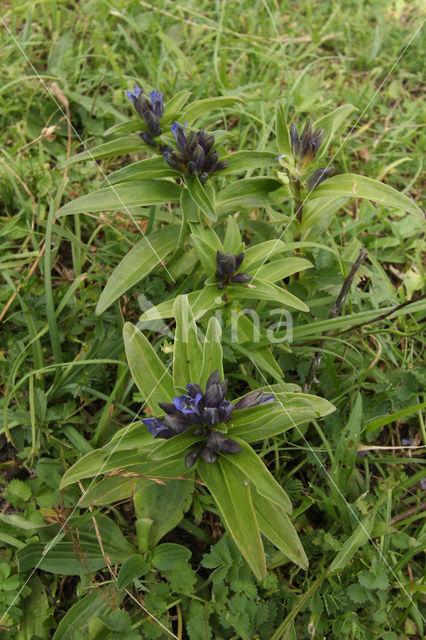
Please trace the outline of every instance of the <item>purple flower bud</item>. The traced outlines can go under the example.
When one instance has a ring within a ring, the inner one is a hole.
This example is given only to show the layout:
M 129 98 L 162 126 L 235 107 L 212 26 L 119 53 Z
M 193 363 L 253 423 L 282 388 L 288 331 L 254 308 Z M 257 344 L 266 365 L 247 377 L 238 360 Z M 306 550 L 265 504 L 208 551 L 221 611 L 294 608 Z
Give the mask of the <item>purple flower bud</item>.
M 242 450 L 240 446 L 233 440 L 229 438 L 226 438 L 222 444 L 221 447 L 221 451 L 226 452 L 224 453 L 235 454 L 240 453 Z
M 272 394 L 264 394 L 262 390 L 259 389 L 250 393 L 240 400 L 234 405 L 234 410 L 244 409 L 275 401 L 275 396 Z
M 232 406 L 231 402 L 226 400 L 219 404 L 218 407 L 220 421 L 225 423 L 229 422 L 232 416 L 233 407 Z
M 196 462 L 200 454 L 200 449 L 193 449 L 186 454 L 185 459 L 185 465 L 187 469 L 190 469 Z
M 150 98 L 153 112 L 157 118 L 161 118 L 163 114 L 164 110 L 163 99 L 163 93 L 153 90 L 150 94 Z
M 329 177 L 334 173 L 334 166 L 319 169 L 312 174 L 307 181 L 307 186 L 309 190 L 312 190 Z
M 244 273 L 239 273 L 231 278 L 231 283 L 238 284 L 244 283 L 248 282 L 252 280 L 252 276 L 249 275 Z
M 217 461 L 218 457 L 217 453 L 216 453 L 210 449 L 206 446 L 203 446 L 201 450 L 199 455 L 203 458 L 204 461 L 210 464 L 211 464 Z
M 174 122 L 171 126 L 171 130 L 174 137 L 179 150 L 182 154 L 186 154 L 186 146 L 187 140 L 185 132 L 186 124 L 186 121 L 184 126 L 180 125 L 178 122 L 174 121 Z
M 215 407 L 206 407 L 204 410 L 202 415 L 204 423 L 209 427 L 211 427 L 217 425 L 220 421 L 220 417 L 218 409 Z
M 222 433 L 218 432 L 211 432 L 207 437 L 205 442 L 207 447 L 213 451 L 220 451 L 224 442 L 226 441 L 226 437 Z

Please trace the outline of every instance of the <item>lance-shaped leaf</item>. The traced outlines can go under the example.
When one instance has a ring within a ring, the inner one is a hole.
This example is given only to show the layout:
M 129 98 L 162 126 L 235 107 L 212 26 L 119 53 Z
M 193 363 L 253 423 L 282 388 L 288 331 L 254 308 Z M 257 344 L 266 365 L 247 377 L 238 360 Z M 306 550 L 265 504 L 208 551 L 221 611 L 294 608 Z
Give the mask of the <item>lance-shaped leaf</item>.
M 290 133 L 286 121 L 284 107 L 281 102 L 276 102 L 276 132 L 277 146 L 279 151 L 279 155 L 288 155 L 288 156 L 292 153 L 291 146 Z
M 191 237 L 194 243 L 200 261 L 207 275 L 208 274 L 213 275 L 217 268 L 216 257 L 217 251 L 224 252 L 224 248 L 219 238 L 213 229 L 210 227 L 201 228 L 200 225 L 191 225 Z
M 111 595 L 111 591 L 106 588 L 98 588 L 97 590 L 83 597 L 70 607 L 63 618 L 61 619 L 53 636 L 53 640 L 73 640 L 77 633 L 84 634 L 83 637 L 89 637 L 89 625 L 91 621 L 100 616 L 106 615 L 111 609 L 109 599 Z M 119 594 L 115 594 L 117 606 L 122 598 Z
M 182 120 L 187 120 L 192 122 L 206 113 L 209 113 L 214 110 L 234 105 L 237 103 L 244 104 L 244 102 L 241 98 L 228 96 L 220 96 L 213 98 L 208 98 L 191 103 L 182 110 Z
M 198 382 L 202 364 L 203 352 L 197 333 L 197 328 L 194 316 L 188 300 L 188 296 L 182 295 L 177 297 L 173 306 L 173 314 L 176 320 L 173 367 L 173 377 L 174 387 L 186 392 L 186 386 L 189 382 L 194 383 Z
M 180 197 L 180 187 L 172 181 L 158 179 L 160 180 L 148 180 L 136 183 L 125 183 L 103 188 L 99 190 L 76 199 L 69 202 L 60 208 L 57 213 L 57 217 L 78 213 L 109 211 L 120 209 L 125 210 L 131 208 L 179 201 Z
M 172 458 L 176 458 L 183 461 L 184 457 L 183 455 L 186 450 L 196 445 L 203 438 L 200 436 L 194 436 L 194 427 L 189 430 L 178 434 L 167 440 L 163 439 L 158 439 L 149 453 L 150 459 L 155 460 L 164 460 Z
M 90 149 L 69 158 L 63 165 L 65 167 L 78 162 L 89 160 L 107 158 L 143 150 L 145 146 L 140 137 L 138 136 L 129 136 L 127 137 L 119 138 L 96 146 Z M 143 128 L 139 124 L 139 129 Z M 119 126 L 124 127 L 121 123 Z
M 293 258 L 284 258 L 272 261 L 263 265 L 259 270 L 257 274 L 257 278 L 269 282 L 274 283 L 295 273 L 298 273 L 302 271 L 313 267 L 312 263 L 305 259 L 295 257 Z
M 96 309 L 96 314 L 100 315 L 125 292 L 149 274 L 165 257 L 169 253 L 176 247 L 176 239 L 179 235 L 180 228 L 176 225 L 172 225 L 158 230 L 138 242 L 121 261 L 112 273 L 108 280 L 106 285 L 101 294 Z
M 359 548 L 363 546 L 369 542 L 373 528 L 376 515 L 376 510 L 372 510 L 362 521 L 359 521 L 352 534 L 345 542 L 341 550 L 339 551 L 328 569 L 328 573 L 331 574 L 342 571 L 349 563 Z
M 320 127 L 324 129 L 325 133 L 324 139 L 319 151 L 319 153 L 316 157 L 317 161 L 324 156 L 333 138 L 334 134 L 352 112 L 359 110 L 353 105 L 349 104 L 345 104 L 340 106 L 328 114 L 320 118 L 314 122 L 313 127 L 314 130 Z
M 217 193 L 216 200 L 216 211 L 218 216 L 222 216 L 228 214 L 232 211 L 240 210 L 246 208 L 263 206 L 270 202 L 269 194 L 283 186 L 280 182 L 272 178 L 254 177 L 236 181 L 221 191 Z
M 286 290 L 271 283 L 260 280 L 257 277 L 246 285 L 231 285 L 227 287 L 227 291 L 229 300 L 251 299 L 254 300 L 270 300 L 282 305 L 304 311 L 309 311 L 309 307 L 302 301 Z
M 203 289 L 192 292 L 187 297 L 194 316 L 197 319 L 201 317 L 207 312 L 222 305 L 223 303 L 222 298 L 223 292 L 219 291 L 216 283 L 205 286 Z M 164 319 L 174 317 L 173 306 L 176 299 L 173 298 L 147 310 L 140 318 L 140 322 L 144 323 L 160 319 Z
M 172 177 L 179 177 L 180 173 L 174 170 L 167 164 L 162 156 L 155 156 L 131 164 L 115 171 L 106 176 L 105 181 L 109 184 L 116 184 L 128 181 L 142 180 Z
M 208 324 L 203 347 L 202 367 L 198 382 L 203 390 L 204 389 L 207 381 L 212 372 L 218 370 L 220 374 L 220 378 L 224 380 L 223 363 L 223 357 L 221 341 L 222 331 L 221 327 L 218 321 L 215 317 L 211 317 Z
M 270 240 L 251 247 L 246 250 L 244 260 L 244 269 L 248 269 L 252 272 L 261 267 L 263 263 L 274 255 L 278 253 L 287 251 L 287 245 L 279 239 L 274 240 Z
M 217 220 L 217 216 L 214 205 L 197 175 L 191 177 L 185 176 L 185 183 L 191 197 L 196 205 L 208 219 L 214 222 Z
M 419 216 L 423 216 L 422 211 L 414 201 L 404 194 L 399 192 L 388 185 L 373 179 L 355 174 L 341 174 L 332 177 L 322 183 L 316 188 L 312 192 L 309 196 L 309 201 L 325 196 L 336 197 L 345 197 L 359 198 L 371 200 L 385 206 L 396 208 Z
M 237 255 L 240 253 L 245 251 L 245 246 L 241 239 L 241 234 L 237 223 L 234 216 L 229 215 L 227 219 L 226 224 L 226 228 L 222 252 Z
M 239 437 L 250 443 L 280 434 L 290 428 L 298 426 L 315 418 L 323 417 L 335 411 L 335 407 L 325 399 L 308 394 L 285 392 L 275 394 L 277 401 L 256 407 L 234 411 L 231 421 L 228 426 L 229 437 Z
M 239 470 L 225 457 L 220 457 L 216 463 L 209 464 L 200 459 L 198 466 L 198 471 L 201 478 L 206 484 L 217 504 L 227 527 L 236 544 L 257 578 L 262 581 L 266 576 L 266 561 L 258 524 L 252 501 L 249 482 L 246 478 L 246 475 Z
M 159 415 L 159 410 L 158 403 L 173 397 L 174 393 L 174 389 L 172 377 L 161 362 L 153 348 L 149 342 L 141 332 L 135 326 L 130 323 L 125 323 L 123 331 L 123 336 L 127 359 L 132 376 L 148 407 L 154 415 Z
M 252 488 L 251 493 L 253 501 L 254 499 L 253 495 L 254 491 L 272 502 L 278 507 L 288 513 L 292 513 L 292 505 L 290 499 L 282 488 L 268 470 L 260 458 L 246 442 L 239 438 L 233 438 L 242 449 L 240 453 L 228 457 L 227 459 L 243 472 L 251 484 Z
M 260 529 L 265 536 L 292 561 L 303 569 L 307 570 L 308 566 L 308 560 L 304 550 L 290 519 L 283 509 L 267 498 L 259 493 L 252 491 L 252 496 L 253 504 Z
M 228 166 L 220 171 L 220 175 L 229 174 L 267 167 L 277 165 L 276 153 L 265 151 L 244 150 L 229 154 L 219 159 L 229 162 Z

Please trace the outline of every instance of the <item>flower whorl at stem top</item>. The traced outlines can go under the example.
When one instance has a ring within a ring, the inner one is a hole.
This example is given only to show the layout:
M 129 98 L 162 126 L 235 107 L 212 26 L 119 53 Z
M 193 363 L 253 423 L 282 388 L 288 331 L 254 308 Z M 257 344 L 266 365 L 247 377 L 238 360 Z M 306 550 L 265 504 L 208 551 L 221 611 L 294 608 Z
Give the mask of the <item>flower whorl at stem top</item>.
M 310 120 L 308 120 L 300 137 L 296 125 L 292 123 L 290 129 L 290 138 L 293 160 L 293 164 L 289 164 L 285 154 L 277 158 L 286 169 L 289 174 L 296 174 L 296 177 L 300 179 L 299 173 L 303 175 L 305 170 L 314 159 L 324 139 L 325 133 L 323 128 L 319 127 L 314 131 Z M 307 179 L 306 184 L 307 188 L 311 191 L 334 173 L 334 166 L 321 168 L 316 171 Z
M 229 163 L 225 161 L 218 162 L 218 154 L 217 150 L 212 150 L 215 140 L 213 135 L 209 135 L 203 130 L 186 132 L 186 124 L 183 126 L 175 121 L 171 126 L 171 130 L 176 142 L 179 154 L 171 147 L 167 145 L 162 148 L 162 154 L 166 161 L 173 169 L 193 175 L 197 175 L 203 185 L 206 182 L 210 174 L 216 172 L 225 168 Z
M 140 117 L 147 125 L 148 133 L 143 132 L 139 135 L 151 146 L 156 146 L 153 139 L 162 133 L 160 125 L 160 120 L 164 112 L 163 93 L 153 90 L 149 95 L 149 99 L 144 95 L 143 90 L 136 85 L 133 93 L 127 90 L 126 94 L 132 103 L 136 111 Z
M 227 380 L 221 381 L 219 371 L 215 370 L 207 380 L 205 394 L 198 384 L 189 383 L 186 388 L 188 393 L 173 399 L 173 403 L 159 403 L 160 408 L 167 414 L 164 418 L 149 418 L 141 420 L 156 438 L 169 439 L 193 427 L 195 436 L 203 436 L 204 441 L 188 452 L 185 457 L 186 468 L 191 468 L 199 457 L 209 463 L 216 462 L 219 450 L 232 455 L 241 452 L 240 446 L 216 428 L 221 423 L 228 423 L 232 417 L 233 410 L 244 409 L 274 401 L 274 394 L 265 394 L 260 390 L 250 393 L 233 406 L 225 397 L 227 389 Z
M 235 284 L 249 282 L 253 277 L 244 273 L 234 274 L 240 267 L 244 259 L 244 254 L 243 252 L 237 255 L 229 253 L 224 254 L 218 250 L 216 257 L 217 269 L 215 275 L 216 279 L 222 283 L 218 288 L 222 288 L 226 285 L 231 283 Z

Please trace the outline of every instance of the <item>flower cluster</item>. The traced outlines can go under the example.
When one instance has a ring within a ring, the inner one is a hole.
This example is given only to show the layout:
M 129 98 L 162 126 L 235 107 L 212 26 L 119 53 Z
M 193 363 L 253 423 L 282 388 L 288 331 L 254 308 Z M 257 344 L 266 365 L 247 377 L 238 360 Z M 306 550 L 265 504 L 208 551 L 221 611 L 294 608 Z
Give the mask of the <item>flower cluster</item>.
M 249 282 L 253 277 L 244 273 L 234 274 L 240 267 L 244 259 L 244 254 L 243 252 L 237 255 L 229 253 L 224 254 L 218 250 L 216 257 L 217 269 L 215 275 L 216 279 L 221 282 L 220 288 L 222 288 L 226 285 L 231 283 L 235 284 Z
M 196 448 L 192 449 L 186 454 L 185 461 L 187 468 L 191 468 L 199 457 L 209 463 L 216 462 L 220 451 L 231 454 L 242 452 L 240 446 L 217 428 L 220 423 L 228 423 L 231 419 L 234 410 L 244 409 L 274 401 L 274 394 L 265 394 L 260 390 L 250 393 L 233 406 L 225 397 L 227 389 L 227 380 L 221 381 L 219 371 L 215 370 L 207 380 L 205 394 L 198 384 L 189 383 L 186 388 L 188 393 L 174 398 L 172 403 L 159 403 L 160 408 L 167 414 L 164 418 L 149 418 L 141 420 L 156 438 L 169 439 L 192 428 L 194 436 L 200 436 L 203 441 Z
M 313 132 L 312 124 L 310 120 L 307 121 L 300 138 L 297 129 L 294 123 L 291 124 L 290 133 L 291 147 L 296 164 L 300 169 L 304 169 L 311 163 L 315 156 L 323 141 L 325 133 L 324 129 L 319 127 Z
M 162 151 L 162 155 L 167 162 L 173 169 L 193 175 L 198 175 L 202 185 L 207 181 L 209 175 L 225 168 L 229 163 L 225 161 L 218 162 L 218 154 L 217 150 L 212 150 L 215 140 L 213 135 L 209 135 L 203 130 L 186 132 L 186 124 L 183 126 L 175 121 L 171 126 L 171 130 L 176 142 L 179 153 L 168 145 L 163 146 Z
M 162 98 L 163 94 L 155 90 L 150 93 L 149 99 L 144 95 L 143 90 L 136 85 L 133 94 L 130 90 L 126 92 L 127 96 L 131 101 L 136 111 L 142 120 L 146 123 L 147 127 L 148 133 L 144 132 L 140 134 L 144 141 L 151 146 L 157 146 L 152 139 L 161 134 L 160 120 L 164 111 L 164 106 Z

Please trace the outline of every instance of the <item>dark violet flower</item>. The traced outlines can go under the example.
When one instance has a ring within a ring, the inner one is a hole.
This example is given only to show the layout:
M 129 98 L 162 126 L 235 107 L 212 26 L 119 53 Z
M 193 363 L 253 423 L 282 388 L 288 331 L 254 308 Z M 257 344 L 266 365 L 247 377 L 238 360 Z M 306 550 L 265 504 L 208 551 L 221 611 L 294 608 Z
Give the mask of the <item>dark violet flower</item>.
M 220 288 L 222 288 L 226 285 L 231 283 L 235 284 L 249 282 L 253 277 L 244 273 L 235 274 L 242 264 L 244 257 L 244 252 L 237 255 L 229 253 L 225 254 L 217 250 L 216 260 L 217 266 L 218 267 L 215 274 L 216 279 L 221 282 Z
M 162 150 L 162 154 L 167 163 L 174 169 L 190 175 L 197 175 L 203 185 L 207 180 L 209 175 L 225 168 L 229 163 L 225 161 L 218 161 L 218 153 L 213 148 L 215 140 L 213 135 L 209 135 L 203 130 L 186 132 L 187 123 L 182 125 L 175 121 L 171 126 L 171 130 L 176 142 L 178 153 L 168 145 L 163 146 Z
M 127 90 L 126 95 L 132 103 L 136 111 L 142 120 L 146 123 L 147 127 L 148 133 L 144 132 L 140 136 L 151 146 L 157 146 L 153 139 L 162 133 L 159 120 L 162 116 L 164 111 L 164 107 L 162 98 L 163 94 L 155 90 L 150 93 L 149 99 L 144 95 L 143 91 L 140 87 L 135 86 L 134 92 Z
M 188 469 L 193 466 L 199 457 L 211 464 L 217 460 L 219 451 L 230 454 L 240 453 L 241 449 L 238 444 L 218 430 L 218 425 L 230 422 L 234 406 L 225 397 L 227 390 L 227 380 L 221 380 L 219 371 L 215 370 L 207 380 L 205 393 L 197 383 L 189 383 L 186 388 L 188 393 L 179 396 L 173 399 L 173 403 L 162 402 L 158 405 L 166 414 L 164 418 L 148 418 L 141 420 L 156 438 L 167 439 L 184 432 L 194 427 L 193 434 L 201 437 L 205 440 L 186 454 L 185 463 Z
M 331 167 L 321 168 L 316 171 L 308 178 L 307 182 L 307 186 L 310 191 L 312 190 L 322 182 L 332 175 L 334 172 L 334 166 L 329 166 Z
M 244 409 L 272 402 L 275 400 L 274 394 L 266 394 L 261 390 L 257 390 L 252 392 L 245 396 L 236 403 L 232 409 L 236 410 Z
M 308 120 L 300 137 L 294 123 L 291 124 L 290 133 L 291 146 L 296 165 L 301 169 L 305 169 L 313 160 L 324 139 L 325 133 L 324 129 L 320 126 L 313 132 L 311 120 Z

